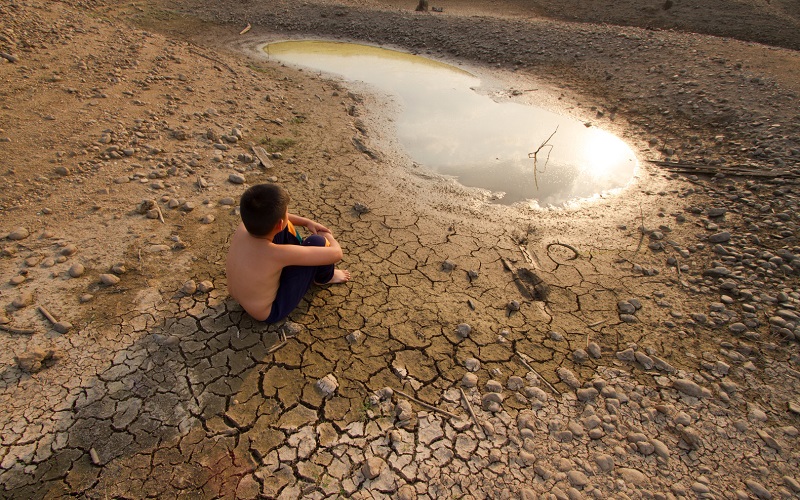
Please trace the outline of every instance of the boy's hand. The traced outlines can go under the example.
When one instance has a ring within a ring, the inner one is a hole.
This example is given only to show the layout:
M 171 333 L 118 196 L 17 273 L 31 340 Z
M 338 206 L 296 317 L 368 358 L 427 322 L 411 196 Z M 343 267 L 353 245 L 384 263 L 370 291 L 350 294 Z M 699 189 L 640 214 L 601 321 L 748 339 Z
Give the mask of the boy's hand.
M 331 231 L 325 226 L 314 221 L 308 221 L 310 222 L 306 225 L 306 229 L 313 234 L 324 233 L 330 233 Z

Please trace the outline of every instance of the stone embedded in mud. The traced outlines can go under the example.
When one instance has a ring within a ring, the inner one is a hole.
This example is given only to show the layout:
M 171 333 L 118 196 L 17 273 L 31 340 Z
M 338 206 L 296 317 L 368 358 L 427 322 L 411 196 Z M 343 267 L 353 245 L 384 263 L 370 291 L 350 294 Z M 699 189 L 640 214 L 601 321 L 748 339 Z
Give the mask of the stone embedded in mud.
M 201 293 L 207 293 L 213 290 L 215 287 L 212 281 L 208 280 L 205 280 L 200 282 L 197 286 L 197 290 Z
M 231 173 L 228 178 L 229 182 L 233 184 L 237 184 L 238 185 L 243 184 L 246 182 L 246 178 L 242 174 L 238 173 Z
M 336 378 L 333 374 L 329 374 L 322 378 L 318 380 L 316 384 L 317 389 L 323 394 L 323 397 L 328 397 L 332 396 L 337 389 L 339 385 Z
M 456 265 L 453 261 L 449 260 L 445 260 L 442 264 L 442 270 L 445 271 L 451 271 L 455 269 Z
M 34 348 L 18 356 L 15 356 L 14 359 L 20 369 L 27 373 L 36 373 L 46 367 L 50 366 L 62 357 L 61 353 L 54 349 L 48 349 Z
M 673 383 L 674 388 L 680 392 L 689 396 L 700 398 L 706 398 L 712 395 L 711 391 L 698 385 L 698 384 L 691 380 L 687 379 L 676 379 Z
M 471 326 L 465 323 L 464 323 L 457 325 L 456 331 L 460 338 L 467 338 L 471 334 L 472 330 Z
M 481 364 L 479 360 L 475 358 L 467 358 L 464 362 L 464 366 L 468 371 L 473 372 L 478 371 L 480 368 Z
M 194 294 L 197 290 L 197 285 L 195 281 L 193 280 L 187 280 L 182 286 L 180 292 L 186 295 L 190 295 Z
M 31 292 L 27 291 L 22 291 L 19 296 L 12 301 L 11 306 L 16 309 L 20 309 L 28 306 L 33 303 L 33 296 Z
M 595 342 L 590 342 L 587 347 L 587 350 L 590 356 L 595 359 L 599 359 L 601 357 L 602 351 L 600 345 Z
M 99 275 L 100 282 L 104 284 L 110 286 L 115 285 L 121 281 L 119 277 L 113 274 L 104 273 Z
M 723 243 L 729 241 L 731 238 L 731 234 L 726 231 L 713 234 L 708 237 L 708 241 L 711 243 Z
M 517 391 L 524 387 L 525 383 L 524 379 L 518 376 L 511 376 L 507 381 L 507 386 L 509 390 L 513 391 Z
M 619 301 L 617 305 L 619 312 L 623 314 L 633 314 L 636 310 L 635 306 L 628 301 Z
M 377 478 L 386 466 L 386 462 L 380 457 L 372 456 L 365 461 L 362 467 L 362 473 L 364 477 L 371 480 Z
M 560 379 L 567 385 L 574 389 L 579 388 L 581 384 L 573 372 L 567 368 L 560 367 L 557 369 L 557 373 Z
M 287 321 L 280 329 L 286 337 L 294 337 L 298 335 L 303 330 L 303 326 L 297 323 L 291 321 Z
M 519 311 L 520 309 L 520 303 L 515 300 L 511 300 L 507 305 L 508 310 L 514 312 Z
M 347 335 L 346 338 L 348 344 L 352 346 L 360 343 L 363 337 L 363 332 L 360 330 L 355 330 Z
M 583 349 L 579 348 L 572 352 L 572 359 L 577 363 L 582 363 L 588 360 L 589 356 L 587 352 Z
M 68 273 L 70 277 L 75 278 L 79 277 L 83 275 L 85 271 L 85 267 L 81 264 L 80 263 L 76 263 L 72 265 L 68 271 Z
M 478 380 L 478 376 L 473 373 L 465 373 L 462 379 L 462 386 L 466 388 L 471 388 L 476 387 Z
M 361 215 L 369 212 L 370 208 L 366 205 L 360 202 L 356 202 L 353 206 L 353 210 L 356 214 Z
M 491 379 L 489 380 L 488 380 L 485 386 L 486 391 L 490 392 L 501 393 L 503 389 L 502 385 L 499 381 Z
M 23 227 L 18 227 L 8 234 L 7 237 L 10 240 L 15 241 L 22 240 L 26 238 L 30 235 L 29 231 Z

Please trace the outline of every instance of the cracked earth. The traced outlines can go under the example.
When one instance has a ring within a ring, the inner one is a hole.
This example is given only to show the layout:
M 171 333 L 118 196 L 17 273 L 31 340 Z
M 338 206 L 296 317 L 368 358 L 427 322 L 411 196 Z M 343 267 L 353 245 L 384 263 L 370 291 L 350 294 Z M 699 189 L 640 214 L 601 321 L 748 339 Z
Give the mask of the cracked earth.
M 0 317 L 0 496 L 11 498 L 452 498 L 790 498 L 800 493 L 798 430 L 798 331 L 797 161 L 787 138 L 780 177 L 679 176 L 645 166 L 627 192 L 571 209 L 541 210 L 492 204 L 484 195 L 419 169 L 392 146 L 386 117 L 374 111 L 381 99 L 318 76 L 276 65 L 249 54 L 219 51 L 130 26 L 93 3 L 31 1 L 3 6 L 3 29 L 2 100 L 2 299 L 5 308 Z M 292 194 L 292 211 L 333 228 L 354 279 L 344 286 L 314 288 L 287 321 L 270 326 L 253 320 L 227 295 L 223 268 L 227 242 L 239 220 L 235 205 L 245 186 L 262 182 L 282 182 Z M 254 146 L 271 152 L 266 166 L 254 156 Z

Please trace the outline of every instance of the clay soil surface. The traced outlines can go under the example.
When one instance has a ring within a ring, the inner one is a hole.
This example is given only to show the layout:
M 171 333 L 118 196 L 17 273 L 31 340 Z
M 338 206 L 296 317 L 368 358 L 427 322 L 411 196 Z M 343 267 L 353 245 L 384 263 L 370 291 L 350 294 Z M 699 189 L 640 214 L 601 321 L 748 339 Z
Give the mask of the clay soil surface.
M 335 2 L 16 0 L 0 4 L 0 434 L 0 496 L 6 498 L 696 498 L 788 498 L 800 494 L 799 216 L 800 140 L 800 14 L 796 1 L 633 2 L 432 0 L 428 13 L 400 0 Z M 391 109 L 368 90 L 272 62 L 257 47 L 272 40 L 329 38 L 392 47 L 456 64 L 485 78 L 495 99 L 535 103 L 621 135 L 637 150 L 642 168 L 625 191 L 564 210 L 493 204 L 484 193 L 427 171 L 405 155 L 393 138 Z M 315 287 L 288 320 L 272 326 L 254 321 L 227 295 L 224 268 L 228 239 L 239 221 L 236 206 L 244 188 L 262 182 L 280 182 L 292 193 L 292 211 L 328 225 L 342 244 L 353 280 L 344 286 Z

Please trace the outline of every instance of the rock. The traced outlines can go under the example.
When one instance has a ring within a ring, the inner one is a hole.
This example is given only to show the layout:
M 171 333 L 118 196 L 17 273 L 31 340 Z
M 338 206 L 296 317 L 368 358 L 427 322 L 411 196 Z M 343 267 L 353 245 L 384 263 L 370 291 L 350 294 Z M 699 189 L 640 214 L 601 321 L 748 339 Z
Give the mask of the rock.
M 592 387 L 590 388 L 581 388 L 576 391 L 578 400 L 584 402 L 589 402 L 594 400 L 598 395 L 598 390 Z
M 769 500 L 772 498 L 772 494 L 761 484 L 758 482 L 750 479 L 746 479 L 745 483 L 749 490 L 758 498 L 764 500 Z
M 352 346 L 360 343 L 363 337 L 363 332 L 360 330 L 356 330 L 346 335 L 346 340 L 348 344 Z
M 27 291 L 24 291 L 11 302 L 11 306 L 16 309 L 21 309 L 30 305 L 33 303 L 33 296 L 31 292 Z
M 462 378 L 462 386 L 466 388 L 472 388 L 477 386 L 478 380 L 478 376 L 473 373 L 468 373 L 463 374 L 465 375 Z
M 194 294 L 197 290 L 197 285 L 195 281 L 193 280 L 187 280 L 182 286 L 180 290 L 181 292 L 182 293 L 186 295 L 190 295 Z
M 588 354 L 593 358 L 595 359 L 599 359 L 600 358 L 602 353 L 601 348 L 596 342 L 590 342 L 587 347 Z
M 573 361 L 577 363 L 582 363 L 588 360 L 589 359 L 589 355 L 588 354 L 584 349 L 579 348 L 574 351 L 573 350 L 572 357 Z
M 366 205 L 360 202 L 356 202 L 353 206 L 353 210 L 357 215 L 361 215 L 370 212 L 371 209 Z
M 453 270 L 456 268 L 456 264 L 453 262 L 449 260 L 445 260 L 442 264 L 442 270 L 448 272 Z
M 197 290 L 201 293 L 207 293 L 213 290 L 214 290 L 215 287 L 212 281 L 208 280 L 206 280 L 199 282 L 197 286 Z
M 364 477 L 371 480 L 377 478 L 381 473 L 386 466 L 386 462 L 380 457 L 372 456 L 366 460 L 362 466 L 361 470 Z
M 216 220 L 214 215 L 212 214 L 207 214 L 200 219 L 200 223 L 205 224 L 211 224 Z
M 339 384 L 336 378 L 333 374 L 329 374 L 324 377 L 320 379 L 316 382 L 316 386 L 318 390 L 322 393 L 325 398 L 332 396 L 338 388 Z
M 595 458 L 595 462 L 599 468 L 603 472 L 609 472 L 614 469 L 615 463 L 614 459 L 612 456 L 605 454 L 598 454 Z
M 634 305 L 627 301 L 619 301 L 617 305 L 619 313 L 624 314 L 631 314 L 635 313 L 636 309 Z
M 515 300 L 511 300 L 507 305 L 507 309 L 510 311 L 515 312 L 520 310 L 520 303 Z
M 711 243 L 723 243 L 729 241 L 731 238 L 731 234 L 726 231 L 713 234 L 708 237 L 708 241 Z
M 706 398 L 712 395 L 711 391 L 705 388 L 703 388 L 693 381 L 688 379 L 678 379 L 673 382 L 673 387 L 679 391 L 687 395 L 698 398 Z
M 460 338 L 467 338 L 471 334 L 472 330 L 471 326 L 465 323 L 464 323 L 457 325 L 456 332 Z
M 646 476 L 640 471 L 636 469 L 628 468 L 621 468 L 617 470 L 619 474 L 626 483 L 632 484 L 638 486 L 643 486 L 647 484 L 648 480 Z
M 105 273 L 107 274 L 100 274 L 99 278 L 101 283 L 108 286 L 115 285 L 120 282 L 120 278 L 113 274 L 109 274 Z
M 412 485 L 408 484 L 404 484 L 404 485 L 400 487 L 397 491 L 396 498 L 398 500 L 417 500 L 417 494 L 416 490 Z
M 15 241 L 22 240 L 26 238 L 30 235 L 29 231 L 23 227 L 18 227 L 8 234 L 7 237 L 10 240 Z
M 73 244 L 68 244 L 61 248 L 61 249 L 59 253 L 64 256 L 70 256 L 74 255 L 77 251 L 77 247 Z
M 489 380 L 488 380 L 485 386 L 485 390 L 488 392 L 492 392 L 501 393 L 503 389 L 502 385 L 499 381 L 491 379 Z
M 579 381 L 573 372 L 567 368 L 563 367 L 559 367 L 557 370 L 557 373 L 560 379 L 567 385 L 574 389 L 578 389 L 581 385 Z
M 61 356 L 59 351 L 52 349 L 34 348 L 18 356 L 15 356 L 14 359 L 20 369 L 27 373 L 35 373 L 55 363 Z
M 511 376 L 507 381 L 506 385 L 509 390 L 513 391 L 517 391 L 524 387 L 525 383 L 524 379 L 518 376 Z
M 75 278 L 79 277 L 83 275 L 85 271 L 85 267 L 81 264 L 79 263 L 75 263 L 69 268 L 68 273 L 70 277 Z
M 498 412 L 502 410 L 501 404 L 504 398 L 503 398 L 502 394 L 495 392 L 490 392 L 483 395 L 482 400 L 482 407 L 485 411 L 489 411 L 494 413 Z
M 582 488 L 589 484 L 589 478 L 583 472 L 576 470 L 571 470 L 567 472 L 567 478 L 572 486 L 579 488 Z

